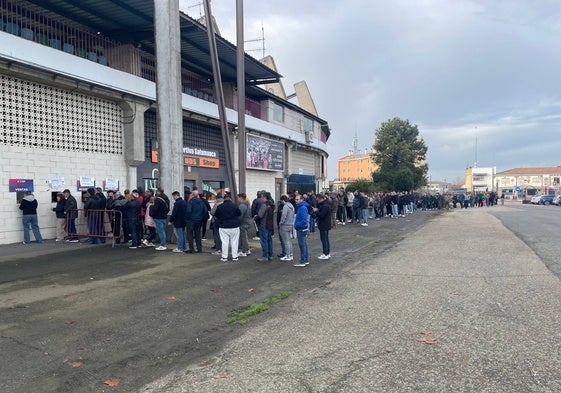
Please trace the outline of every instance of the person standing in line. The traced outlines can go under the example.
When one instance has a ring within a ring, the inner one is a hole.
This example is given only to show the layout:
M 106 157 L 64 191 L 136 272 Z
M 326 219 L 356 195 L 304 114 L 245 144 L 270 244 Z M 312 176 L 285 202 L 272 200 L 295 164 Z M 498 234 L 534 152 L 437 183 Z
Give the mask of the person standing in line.
M 326 195 L 326 200 L 329 204 L 331 208 L 331 228 L 336 230 L 337 226 L 337 219 L 338 201 L 338 197 L 337 193 L 333 192 L 332 192 L 330 196 Z
M 146 239 L 145 237 L 142 241 L 142 244 L 147 247 L 154 247 L 153 241 L 156 236 L 156 231 L 154 219 L 152 217 L 149 213 L 151 207 L 154 205 L 155 197 L 150 197 L 149 201 L 145 206 L 145 213 L 146 211 L 144 224 L 147 231 Z
M 353 211 L 354 197 L 354 193 L 348 190 L 347 195 L 347 199 L 346 212 L 347 222 L 348 222 L 352 223 L 353 219 Z
M 105 240 L 103 236 L 103 211 L 106 206 L 105 196 L 102 200 L 94 188 L 89 188 L 87 191 L 89 195 L 89 199 L 84 206 L 84 214 L 87 219 L 90 244 L 98 244 L 99 241 L 105 244 Z
M 362 221 L 361 225 L 364 226 L 368 226 L 368 217 L 369 199 L 367 195 L 363 192 L 360 192 L 360 216 Z M 359 221 L 356 222 L 360 222 L 360 219 Z
M 128 247 L 131 249 L 136 249 L 141 246 L 142 232 L 142 221 L 141 214 L 142 204 L 138 198 L 139 194 L 136 190 L 132 190 L 134 191 L 130 194 L 130 198 L 124 205 L 125 219 L 130 232 L 131 238 L 131 246 Z
M 195 192 L 191 194 L 191 198 L 186 207 L 185 217 L 186 223 L 186 230 L 188 249 L 184 252 L 189 253 L 195 253 L 193 241 L 194 240 L 196 247 L 196 253 L 202 253 L 201 228 L 204 217 L 208 217 L 208 211 L 206 206 L 200 198 L 198 193 Z
M 304 267 L 309 264 L 308 257 L 307 234 L 308 236 L 308 204 L 301 195 L 298 195 L 294 198 L 297 204 L 297 209 L 294 224 L 294 228 L 297 233 L 297 238 L 300 251 L 300 261 L 292 265 L 298 267 Z
M 183 199 L 178 191 L 174 191 L 171 196 L 174 200 L 173 210 L 169 219 L 169 223 L 173 225 L 178 244 L 176 248 L 172 250 L 175 253 L 183 253 L 186 249 L 186 245 L 185 234 L 184 230 L 186 221 L 186 203 Z
M 169 199 L 165 194 L 163 189 L 159 187 L 156 192 L 156 196 L 154 204 L 151 208 L 152 211 L 151 214 L 153 218 L 156 225 L 156 229 L 160 242 L 160 246 L 155 248 L 158 252 L 159 251 L 167 250 L 166 228 L 167 216 L 169 209 L 170 204 Z
M 280 234 L 280 222 L 282 215 L 283 203 L 280 199 L 276 210 L 276 224 L 279 235 L 279 242 L 281 247 L 281 251 L 280 254 L 277 254 L 277 257 L 282 260 L 287 255 L 286 253 L 286 249 L 284 241 L 284 239 Z
M 56 206 L 52 209 L 55 213 L 56 217 L 56 242 L 63 241 L 66 235 L 65 227 L 66 223 L 66 220 L 64 212 L 64 207 L 65 201 L 63 193 L 58 193 L 56 199 L 57 197 L 57 202 Z
M 317 199 L 314 191 L 312 190 L 307 193 L 307 195 L 308 195 L 306 200 L 307 202 L 311 207 L 313 209 L 317 207 Z M 309 221 L 309 227 L 310 233 L 314 233 L 315 232 L 316 222 L 316 218 L 314 214 L 310 214 Z
M 22 222 L 23 226 L 24 238 L 23 244 L 30 244 L 30 227 L 33 232 L 35 239 L 37 243 L 43 243 L 43 241 L 38 224 L 37 209 L 38 203 L 33 194 L 34 193 L 27 191 L 19 206 L 19 209 L 22 210 Z
M 78 243 L 79 241 L 76 230 L 75 221 L 78 215 L 76 199 L 71 195 L 70 189 L 65 189 L 63 192 L 65 199 L 64 211 L 67 222 L 67 232 L 68 236 L 66 242 Z
M 254 220 L 259 223 L 258 228 L 259 237 L 262 248 L 262 257 L 257 259 L 259 261 L 272 261 L 273 253 L 272 235 L 274 228 L 274 209 L 268 201 L 269 200 L 267 191 L 260 194 L 262 202 L 260 206 L 258 214 L 254 216 Z
M 318 207 L 314 209 L 318 222 L 318 228 L 320 232 L 320 237 L 322 245 L 322 249 L 323 253 L 317 259 L 330 259 L 330 252 L 329 231 L 331 228 L 331 207 L 325 196 L 322 194 L 318 194 L 317 198 L 318 202 Z
M 251 208 L 251 216 L 253 217 L 257 216 L 260 209 L 262 203 L 262 194 L 266 192 L 264 191 L 258 191 L 256 195 L 256 198 L 252 201 Z M 254 220 L 257 231 L 256 236 L 252 239 L 255 240 L 259 240 L 259 231 L 258 233 L 259 224 L 258 220 Z
M 217 193 L 215 202 L 210 212 L 212 217 L 211 220 L 210 229 L 212 229 L 213 233 L 214 247 L 213 245 L 214 251 L 210 253 L 213 255 L 222 255 L 222 247 L 221 240 L 219 232 L 220 223 L 218 219 L 215 214 L 218 207 L 223 203 L 224 199 L 221 193 Z
M 210 218 L 210 215 L 211 207 L 209 203 L 205 193 L 199 193 L 199 198 L 204 204 L 207 210 L 207 214 L 204 216 L 201 225 L 202 234 L 201 236 L 201 240 L 206 241 L 206 238 L 207 224 Z
M 216 210 L 215 215 L 219 222 L 219 232 L 221 240 L 221 262 L 228 262 L 228 249 L 231 245 L 232 261 L 234 262 L 238 262 L 238 244 L 240 231 L 239 231 L 241 212 L 239 208 L 232 200 L 230 194 L 226 194 L 224 197 L 224 201 Z
M 294 222 L 294 218 L 295 214 L 293 205 L 289 201 L 288 195 L 282 195 L 280 199 L 282 206 L 281 215 L 279 223 L 279 236 L 282 240 L 285 248 L 285 256 L 281 257 L 280 260 L 285 261 L 293 261 L 293 248 L 291 236 L 293 231 Z
M 241 251 L 237 255 L 244 257 L 250 255 L 249 245 L 248 240 L 248 231 L 250 227 L 251 223 L 251 209 L 245 193 L 238 193 L 238 206 L 241 212 L 240 227 L 240 238 L 239 242 Z

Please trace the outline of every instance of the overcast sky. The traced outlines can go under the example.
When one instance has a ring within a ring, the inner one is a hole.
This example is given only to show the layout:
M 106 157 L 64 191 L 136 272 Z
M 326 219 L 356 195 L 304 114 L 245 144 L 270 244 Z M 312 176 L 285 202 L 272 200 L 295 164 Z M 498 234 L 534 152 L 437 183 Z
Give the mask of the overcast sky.
M 477 161 L 478 166 L 495 166 L 501 171 L 516 167 L 561 166 L 561 4 L 558 0 L 291 0 L 244 0 L 245 40 L 260 39 L 264 28 L 265 54 L 273 56 L 287 94 L 293 93 L 293 83 L 306 80 L 320 116 L 329 122 L 332 134 L 327 144 L 329 179 L 337 178 L 336 161 L 351 149 L 355 132 L 360 150 L 373 146 L 376 130 L 382 122 L 397 116 L 417 125 L 428 147 L 427 161 L 431 180 L 463 181 L 464 169 Z M 235 0 L 212 1 L 212 10 L 224 38 L 236 43 Z M 196 19 L 202 15 L 203 7 L 198 0 L 180 0 L 180 9 Z M 260 42 L 246 43 L 246 51 L 262 47 Z M 262 58 L 261 51 L 249 51 L 255 58 Z

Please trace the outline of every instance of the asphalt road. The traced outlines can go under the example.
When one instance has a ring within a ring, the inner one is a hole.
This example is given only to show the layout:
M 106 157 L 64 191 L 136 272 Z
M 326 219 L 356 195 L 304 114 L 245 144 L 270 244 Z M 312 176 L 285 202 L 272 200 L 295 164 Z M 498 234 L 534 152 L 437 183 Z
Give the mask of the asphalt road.
M 212 356 L 168 375 L 140 389 L 142 393 L 226 392 L 436 392 L 560 392 L 561 385 L 561 282 L 545 265 L 539 255 L 499 221 L 497 216 L 510 223 L 522 223 L 517 228 L 526 236 L 536 229 L 526 225 L 557 213 L 551 210 L 505 206 L 462 210 L 442 214 L 406 236 L 386 252 L 374 256 L 368 246 L 353 253 L 353 259 L 361 261 L 325 285 L 301 292 L 285 302 Z M 537 251 L 545 248 L 534 239 L 531 244 Z M 556 216 L 551 216 L 552 230 L 557 230 Z
M 369 259 L 384 254 L 440 212 L 419 212 L 413 215 L 395 220 L 371 221 L 368 228 L 354 225 L 342 226 L 331 232 L 333 259 L 322 263 L 314 257 L 320 254 L 319 232 L 310 236 L 312 264 L 305 268 L 297 268 L 282 262 L 260 263 L 256 261 L 260 250 L 256 243 L 252 255 L 238 263 L 221 263 L 208 253 L 191 255 L 142 249 L 75 244 L 13 245 L 0 248 L 0 384 L 1 393 L 92 392 L 136 392 L 144 385 L 193 364 L 202 362 L 279 310 L 294 297 L 315 288 L 324 288 Z M 230 325 L 225 322 L 230 312 L 260 301 L 286 290 L 294 290 L 294 295 L 248 323 Z M 116 379 L 120 386 L 110 387 L 103 382 Z M 206 241 L 204 251 L 210 251 L 211 241 Z
M 518 237 L 522 240 L 536 253 L 548 268 L 561 280 L 561 265 L 560 248 L 559 244 L 561 239 L 561 207 L 553 205 L 547 206 L 526 204 L 524 205 L 510 205 L 511 209 L 501 210 L 493 210 L 492 214 L 499 219 L 510 230 Z

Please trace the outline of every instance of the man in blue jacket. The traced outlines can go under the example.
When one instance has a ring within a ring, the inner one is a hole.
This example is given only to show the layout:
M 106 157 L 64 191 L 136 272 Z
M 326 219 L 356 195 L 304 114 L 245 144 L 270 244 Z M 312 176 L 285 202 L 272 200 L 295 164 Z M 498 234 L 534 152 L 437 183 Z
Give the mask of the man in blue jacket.
M 294 227 L 297 233 L 297 238 L 301 256 L 300 257 L 300 261 L 293 264 L 293 266 L 300 267 L 304 267 L 309 264 L 308 257 L 307 234 L 308 236 L 308 203 L 303 199 L 301 195 L 298 195 L 294 198 L 297 204 L 297 208 L 296 215 L 294 223 Z

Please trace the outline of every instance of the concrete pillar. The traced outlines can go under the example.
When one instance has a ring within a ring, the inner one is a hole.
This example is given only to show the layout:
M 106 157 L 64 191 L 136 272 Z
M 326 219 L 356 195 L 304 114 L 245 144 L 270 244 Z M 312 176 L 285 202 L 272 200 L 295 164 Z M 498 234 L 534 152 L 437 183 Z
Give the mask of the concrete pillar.
M 155 35 L 157 66 L 156 75 L 156 85 L 158 117 L 159 173 L 159 184 L 168 195 L 177 190 L 182 193 L 184 181 L 182 112 L 181 93 L 181 57 L 179 15 L 179 0 L 162 1 L 154 0 L 155 20 Z

